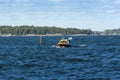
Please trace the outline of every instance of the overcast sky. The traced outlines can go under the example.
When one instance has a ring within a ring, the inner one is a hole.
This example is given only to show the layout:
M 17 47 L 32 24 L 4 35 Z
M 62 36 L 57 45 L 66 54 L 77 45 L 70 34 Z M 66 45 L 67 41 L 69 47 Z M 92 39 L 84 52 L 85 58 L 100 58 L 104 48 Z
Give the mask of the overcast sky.
M 109 29 L 120 28 L 120 0 L 0 0 L 0 25 L 29 25 L 44 26 L 48 26 L 67 27 L 83 29 L 90 29 L 100 31 L 107 29 Z

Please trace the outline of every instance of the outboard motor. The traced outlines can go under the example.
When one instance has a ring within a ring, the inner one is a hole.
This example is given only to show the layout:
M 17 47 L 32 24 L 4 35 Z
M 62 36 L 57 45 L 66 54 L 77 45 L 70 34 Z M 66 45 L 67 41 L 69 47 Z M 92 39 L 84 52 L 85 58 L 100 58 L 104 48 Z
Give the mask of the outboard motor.
M 68 44 L 72 43 L 70 42 L 72 39 L 72 37 L 69 37 L 68 39 L 69 43 Z

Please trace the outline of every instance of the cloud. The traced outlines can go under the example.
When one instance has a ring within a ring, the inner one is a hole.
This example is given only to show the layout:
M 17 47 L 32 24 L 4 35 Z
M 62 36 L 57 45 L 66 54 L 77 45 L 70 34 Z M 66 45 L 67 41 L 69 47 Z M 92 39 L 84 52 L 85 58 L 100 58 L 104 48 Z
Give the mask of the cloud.
M 63 0 L 47 0 L 50 2 L 54 2 L 57 3 L 65 1 Z
M 120 4 L 120 0 L 115 0 L 115 4 Z

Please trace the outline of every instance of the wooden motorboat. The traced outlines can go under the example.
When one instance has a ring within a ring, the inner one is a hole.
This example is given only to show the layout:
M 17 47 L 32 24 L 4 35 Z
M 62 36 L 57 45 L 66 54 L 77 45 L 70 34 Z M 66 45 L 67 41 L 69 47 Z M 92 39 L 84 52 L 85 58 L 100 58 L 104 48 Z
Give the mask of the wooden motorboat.
M 70 47 L 71 46 L 70 41 L 69 39 L 65 39 L 63 38 L 58 42 L 56 47 L 60 48 L 63 47 Z

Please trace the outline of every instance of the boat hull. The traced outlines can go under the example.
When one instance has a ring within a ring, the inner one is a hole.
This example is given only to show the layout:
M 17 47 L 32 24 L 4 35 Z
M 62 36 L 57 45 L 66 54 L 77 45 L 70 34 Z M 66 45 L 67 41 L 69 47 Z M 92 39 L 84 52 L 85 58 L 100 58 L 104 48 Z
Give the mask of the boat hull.
M 68 45 L 63 44 L 60 44 L 56 46 L 59 47 L 70 47 L 72 46 L 68 44 Z

